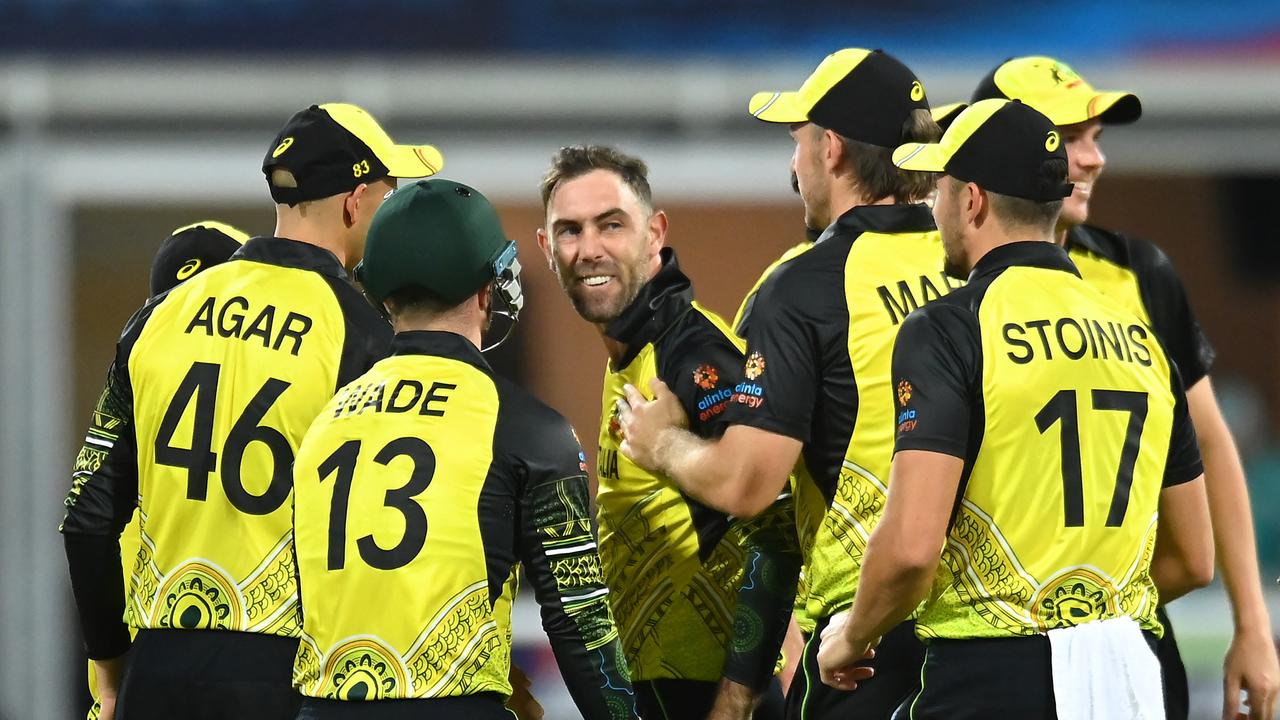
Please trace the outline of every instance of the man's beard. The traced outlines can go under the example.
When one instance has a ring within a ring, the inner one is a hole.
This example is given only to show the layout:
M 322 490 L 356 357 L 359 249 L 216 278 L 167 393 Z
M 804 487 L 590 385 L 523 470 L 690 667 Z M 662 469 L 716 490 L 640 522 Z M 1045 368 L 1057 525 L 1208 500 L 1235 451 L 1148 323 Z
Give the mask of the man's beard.
M 586 296 L 587 290 L 571 278 L 567 284 L 563 271 L 557 271 L 557 278 L 575 310 L 583 319 L 593 323 L 602 324 L 611 322 L 624 312 L 635 300 L 645 283 L 640 280 L 645 275 L 642 268 L 636 267 L 631 274 L 634 279 L 628 287 L 620 274 L 615 274 L 612 282 L 623 284 L 615 299 L 602 305 L 596 301 L 588 300 Z M 579 293 L 574 291 L 581 288 L 583 292 Z

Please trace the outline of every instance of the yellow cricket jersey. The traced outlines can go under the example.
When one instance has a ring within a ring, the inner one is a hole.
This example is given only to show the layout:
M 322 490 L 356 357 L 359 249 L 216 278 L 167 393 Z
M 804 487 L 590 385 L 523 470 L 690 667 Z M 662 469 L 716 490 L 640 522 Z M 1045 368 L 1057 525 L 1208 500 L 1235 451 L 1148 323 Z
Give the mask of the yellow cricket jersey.
M 1152 243 L 1087 225 L 1079 225 L 1068 231 L 1066 246 L 1083 279 L 1120 306 L 1147 322 L 1165 347 L 1170 358 L 1176 365 L 1185 387 L 1189 388 L 1208 375 L 1216 354 L 1193 312 L 1185 290 L 1168 257 Z
M 1201 464 L 1178 376 L 1149 325 L 1084 282 L 1064 250 L 1048 243 L 1022 242 L 999 247 L 985 255 L 973 270 L 968 287 L 911 315 L 898 338 L 893 358 L 894 398 L 885 404 L 897 409 L 897 450 L 928 450 L 964 458 L 964 474 L 938 576 L 916 626 L 919 637 L 952 639 L 1029 635 L 1055 628 L 1119 616 L 1131 616 L 1147 629 L 1162 632 L 1154 613 L 1158 599 L 1149 572 L 1156 535 L 1158 501 L 1162 488 L 1199 477 Z
M 361 297 L 332 253 L 309 244 L 278 238 L 253 238 L 228 262 L 202 273 L 148 303 L 127 325 L 85 445 L 99 452 L 78 462 L 62 531 L 67 537 L 101 538 L 112 545 L 136 508 L 141 542 L 131 562 L 126 608 L 118 615 L 132 628 L 219 629 L 296 637 L 300 631 L 290 517 L 294 452 L 304 432 L 336 388 L 360 374 L 387 351 L 391 328 Z M 83 566 L 72 560 L 72 577 L 88 638 L 110 631 L 112 641 L 90 640 L 92 658 L 97 644 L 120 646 L 120 625 L 107 630 L 98 616 L 117 601 L 107 598 L 86 603 L 82 591 L 92 583 Z
M 544 610 L 543 619 L 566 682 L 585 716 L 595 718 L 631 717 L 631 698 L 603 583 L 589 512 L 585 457 L 565 419 L 513 384 L 494 375 L 477 348 L 461 336 L 444 332 L 403 332 L 396 335 L 392 355 L 344 388 L 323 409 L 303 439 L 295 467 L 295 544 L 305 620 L 294 672 L 295 685 L 307 696 L 353 701 L 454 697 L 489 692 L 510 695 L 511 611 L 516 566 L 521 563 Z
M 651 378 L 662 378 L 681 401 L 694 432 L 708 438 L 724 431 L 720 419 L 733 389 L 732 371 L 742 362 L 742 352 L 732 332 L 718 316 L 694 302 L 690 281 L 679 269 L 673 250 L 663 249 L 663 266 L 628 308 L 605 329 L 608 336 L 627 345 L 627 354 L 605 370 L 597 463 L 600 554 L 624 650 L 635 680 L 676 679 L 718 681 L 734 631 L 735 597 L 742 577 L 744 556 L 739 535 L 731 527 L 730 518 L 683 495 L 672 480 L 640 469 L 618 450 L 622 439 L 616 411 L 626 383 L 647 392 Z
M 756 292 L 747 329 L 748 350 L 740 382 L 727 410 L 728 422 L 753 426 L 801 440 L 805 444 L 794 476 L 798 532 L 804 556 L 805 619 L 810 625 L 850 605 L 854 597 L 865 543 L 883 511 L 893 440 L 892 408 L 885 400 L 890 397 L 890 359 L 893 340 L 904 318 L 913 310 L 963 284 L 943 273 L 943 250 L 928 206 L 922 205 L 858 206 L 839 218 L 811 247 L 779 265 Z

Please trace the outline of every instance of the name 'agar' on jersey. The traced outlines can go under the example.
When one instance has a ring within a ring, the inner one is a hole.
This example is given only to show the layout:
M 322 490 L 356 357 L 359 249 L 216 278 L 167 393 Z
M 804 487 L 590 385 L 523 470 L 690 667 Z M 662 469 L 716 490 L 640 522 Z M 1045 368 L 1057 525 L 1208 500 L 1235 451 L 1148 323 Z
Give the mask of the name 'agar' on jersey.
M 414 411 L 423 416 L 443 417 L 452 392 L 457 389 L 458 384 L 434 381 L 428 386 L 416 379 L 401 378 L 392 385 L 387 381 L 370 384 L 351 384 L 340 392 L 339 400 L 335 407 L 334 418 L 357 416 L 367 411 L 393 413 L 403 413 Z
M 1102 321 L 1086 318 L 1061 317 L 1055 320 L 1043 319 L 1004 323 L 1002 330 L 1004 340 L 1012 349 L 1007 352 L 1009 359 L 1018 364 L 1025 364 L 1037 360 L 1053 360 L 1057 358 L 1079 360 L 1088 356 L 1093 359 L 1129 362 L 1148 367 L 1152 365 L 1152 353 L 1146 342 L 1150 336 L 1148 330 L 1140 324 L 1133 323 L 1126 325 L 1112 321 Z
M 299 354 L 304 336 L 310 331 L 314 323 L 310 316 L 289 310 L 280 321 L 276 316 L 281 312 L 275 305 L 267 304 L 259 310 L 254 309 L 247 298 L 238 295 L 222 301 L 213 296 L 207 297 L 201 304 L 183 332 L 190 334 L 198 328 L 210 337 L 236 338 L 248 342 L 258 337 L 265 349 L 280 350 L 286 347 L 292 356 Z M 285 345 L 286 340 L 292 341 L 289 345 Z

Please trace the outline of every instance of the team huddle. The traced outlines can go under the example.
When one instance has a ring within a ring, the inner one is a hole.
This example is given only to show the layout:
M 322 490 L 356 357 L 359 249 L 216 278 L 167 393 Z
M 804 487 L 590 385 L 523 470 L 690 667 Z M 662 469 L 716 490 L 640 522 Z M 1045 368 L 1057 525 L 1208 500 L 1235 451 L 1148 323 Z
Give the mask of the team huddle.
M 294 114 L 269 145 L 262 167 L 278 218 L 273 236 L 254 237 L 214 220 L 178 228 L 162 245 L 151 270 L 151 297 L 125 325 L 73 474 L 62 531 L 89 662 L 94 718 L 538 718 L 544 714 L 512 659 L 512 606 L 521 577 L 531 585 L 564 682 L 584 719 L 1187 718 L 1188 683 L 1164 604 L 1212 581 L 1216 556 L 1232 602 L 1236 630 L 1225 664 L 1223 717 L 1273 718 L 1280 673 L 1261 591 L 1244 475 L 1208 378 L 1215 355 L 1166 256 L 1152 244 L 1085 224 L 1104 158 L 1097 142 L 1104 125 L 1136 122 L 1142 105 L 1132 93 L 1097 91 L 1063 62 L 1032 56 L 1005 61 L 979 83 L 970 103 L 931 108 L 919 78 L 882 50 L 845 49 L 828 56 L 796 92 L 758 92 L 747 104 L 755 119 L 788 127 L 795 144 L 790 178 L 804 205 L 805 238 L 765 269 L 730 323 L 700 304 L 672 246 L 643 161 L 606 146 L 562 147 L 542 179 L 539 247 L 577 315 L 596 327 L 607 352 L 592 496 L 589 457 L 558 412 L 492 369 L 482 353 L 506 338 L 524 306 L 516 248 L 480 190 L 437 177 L 445 160 L 432 145 L 397 145 L 365 110 L 345 103 L 314 105 Z

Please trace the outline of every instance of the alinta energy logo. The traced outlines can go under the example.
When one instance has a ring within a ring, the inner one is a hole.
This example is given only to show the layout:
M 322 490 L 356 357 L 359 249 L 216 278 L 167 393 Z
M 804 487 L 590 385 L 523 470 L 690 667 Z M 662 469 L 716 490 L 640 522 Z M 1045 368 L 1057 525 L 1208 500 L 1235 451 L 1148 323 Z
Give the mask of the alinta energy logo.
M 695 368 L 692 374 L 695 384 L 700 388 L 704 390 L 710 390 L 714 388 L 719 380 L 718 370 L 714 366 L 707 364 L 703 364 Z
M 764 372 L 766 367 L 766 362 L 764 356 L 758 351 L 753 351 L 747 358 L 744 367 L 744 373 L 748 379 L 754 380 L 761 376 Z
M 900 405 L 905 406 L 911 400 L 913 393 L 913 388 L 910 382 L 906 380 L 901 380 L 897 386 L 897 398 Z

